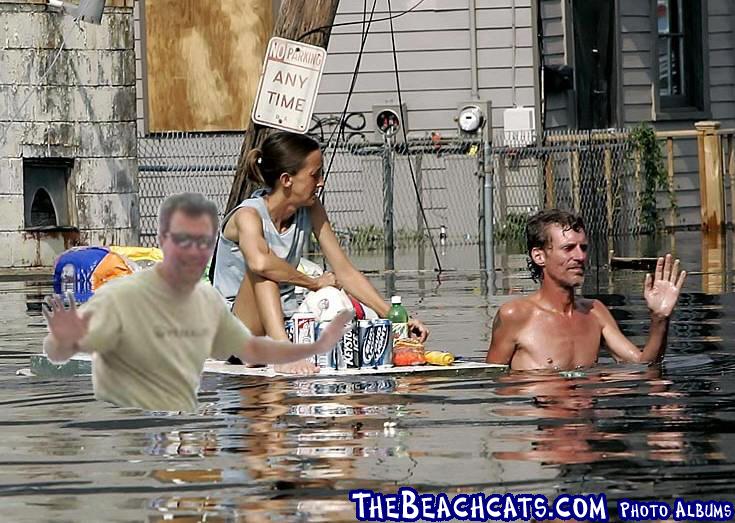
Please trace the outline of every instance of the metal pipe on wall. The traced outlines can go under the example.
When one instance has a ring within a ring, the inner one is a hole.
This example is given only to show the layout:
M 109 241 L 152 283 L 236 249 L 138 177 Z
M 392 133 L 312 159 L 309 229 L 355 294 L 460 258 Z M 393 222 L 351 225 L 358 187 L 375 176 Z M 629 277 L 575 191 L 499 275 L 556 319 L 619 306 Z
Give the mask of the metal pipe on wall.
M 477 48 L 477 23 L 476 0 L 469 0 L 469 15 L 470 59 L 471 92 L 471 96 L 473 100 L 479 99 L 479 86 Z
M 394 178 L 393 171 L 394 167 L 393 162 L 393 140 L 391 135 L 385 134 L 384 139 L 383 162 L 383 188 L 384 222 L 384 268 L 387 272 L 395 270 L 394 255 L 394 227 L 393 204 L 393 186 Z

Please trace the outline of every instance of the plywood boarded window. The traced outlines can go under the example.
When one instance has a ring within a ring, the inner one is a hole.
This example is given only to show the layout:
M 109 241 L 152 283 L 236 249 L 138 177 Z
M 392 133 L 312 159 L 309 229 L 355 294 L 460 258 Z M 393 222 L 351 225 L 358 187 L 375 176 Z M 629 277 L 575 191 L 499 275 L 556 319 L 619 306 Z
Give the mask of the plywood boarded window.
M 147 120 L 149 132 L 178 131 L 224 131 L 243 130 L 247 128 L 265 51 L 273 29 L 273 11 L 272 0 L 144 0 L 147 98 L 148 105 Z

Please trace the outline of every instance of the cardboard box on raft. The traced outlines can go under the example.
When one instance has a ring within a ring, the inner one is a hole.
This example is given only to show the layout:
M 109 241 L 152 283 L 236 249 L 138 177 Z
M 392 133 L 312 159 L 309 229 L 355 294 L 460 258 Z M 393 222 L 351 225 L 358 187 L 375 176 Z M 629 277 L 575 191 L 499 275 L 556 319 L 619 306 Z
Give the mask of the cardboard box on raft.
M 456 361 L 452 366 L 435 366 L 431 365 L 369 368 L 339 370 L 322 368 L 319 373 L 312 376 L 317 378 L 321 376 L 346 376 L 427 373 L 446 375 L 476 373 L 474 374 L 497 373 L 504 371 L 508 366 L 466 361 Z M 80 354 L 63 364 L 56 364 L 49 361 L 45 354 L 35 354 L 30 356 L 30 373 L 37 376 L 44 376 L 53 377 L 91 374 L 92 370 L 91 356 L 87 354 Z M 298 375 L 282 374 L 274 371 L 272 366 L 255 368 L 242 365 L 231 365 L 225 362 L 214 360 L 206 360 L 203 371 L 217 374 L 262 377 L 287 377 L 302 379 L 306 376 Z

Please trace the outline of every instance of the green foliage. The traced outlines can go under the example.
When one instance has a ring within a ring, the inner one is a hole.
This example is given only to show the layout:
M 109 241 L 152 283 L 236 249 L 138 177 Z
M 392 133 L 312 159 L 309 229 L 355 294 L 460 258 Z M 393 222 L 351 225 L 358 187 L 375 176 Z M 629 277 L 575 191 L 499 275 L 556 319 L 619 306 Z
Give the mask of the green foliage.
M 345 247 L 349 247 L 351 251 L 355 252 L 374 251 L 382 251 L 384 248 L 384 232 L 382 227 L 373 224 L 353 227 L 335 231 L 341 243 Z M 413 229 L 405 229 L 401 228 L 394 231 L 394 246 L 399 249 L 416 245 L 423 241 L 428 241 L 426 234 Z
M 508 213 L 504 221 L 499 223 L 498 224 L 494 231 L 494 241 L 517 242 L 524 241 L 526 233 L 525 231 L 528 214 L 512 212 Z
M 349 245 L 352 249 L 369 251 L 382 250 L 384 245 L 383 234 L 383 229 L 375 225 L 365 225 L 348 229 L 349 237 Z
M 676 201 L 673 189 L 670 185 L 661 147 L 656 137 L 654 129 L 649 125 L 641 123 L 631 131 L 630 138 L 640 159 L 641 173 L 643 184 L 640 196 L 641 212 L 641 226 L 642 232 L 651 232 L 663 228 L 664 224 L 662 215 L 657 206 L 656 195 L 658 191 L 666 191 L 669 199 L 669 209 L 676 211 Z

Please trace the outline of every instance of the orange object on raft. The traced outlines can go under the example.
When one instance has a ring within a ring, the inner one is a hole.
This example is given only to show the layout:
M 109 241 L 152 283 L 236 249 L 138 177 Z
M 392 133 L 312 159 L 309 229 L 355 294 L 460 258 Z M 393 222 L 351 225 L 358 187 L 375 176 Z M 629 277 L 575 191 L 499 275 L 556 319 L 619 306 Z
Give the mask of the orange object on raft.
M 393 349 L 393 364 L 396 366 L 411 366 L 427 364 L 433 365 L 446 366 L 452 365 L 455 359 L 453 354 L 449 352 L 439 351 L 425 351 L 424 346 L 420 341 L 413 339 L 400 339 L 395 342 Z

